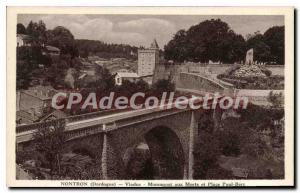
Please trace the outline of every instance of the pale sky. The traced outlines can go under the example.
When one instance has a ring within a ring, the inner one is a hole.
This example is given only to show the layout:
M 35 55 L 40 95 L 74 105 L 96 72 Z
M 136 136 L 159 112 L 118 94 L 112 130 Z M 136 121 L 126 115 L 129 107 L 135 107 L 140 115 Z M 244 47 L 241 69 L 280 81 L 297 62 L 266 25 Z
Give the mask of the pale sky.
M 214 16 L 206 15 L 186 16 L 162 15 L 160 16 L 146 15 L 66 15 L 52 14 L 50 15 L 24 14 L 18 16 L 18 23 L 23 23 L 26 27 L 30 20 L 37 21 L 42 20 L 45 22 L 47 29 L 52 29 L 57 26 L 63 26 L 69 29 L 76 39 L 81 39 L 100 40 L 107 43 L 130 44 L 128 45 L 143 46 L 148 47 L 155 37 L 161 49 L 173 36 L 178 30 L 183 29 L 187 30 L 190 27 L 208 19 L 220 19 L 228 24 L 235 32 L 244 36 L 244 37 L 248 34 L 252 34 L 257 31 L 263 33 L 269 28 L 273 26 L 280 26 L 284 25 L 284 16 L 249 16 L 245 15 L 233 16 Z

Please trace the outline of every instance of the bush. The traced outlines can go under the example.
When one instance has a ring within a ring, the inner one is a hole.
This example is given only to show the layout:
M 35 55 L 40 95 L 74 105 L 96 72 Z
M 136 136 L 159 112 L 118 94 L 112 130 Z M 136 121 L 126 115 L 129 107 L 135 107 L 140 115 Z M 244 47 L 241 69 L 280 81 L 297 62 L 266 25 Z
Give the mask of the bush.
M 211 134 L 207 132 L 202 132 L 199 136 L 199 140 L 196 142 L 195 147 L 194 156 L 195 160 L 194 169 L 195 170 L 194 174 L 194 178 L 197 179 L 206 179 L 206 176 L 209 169 L 215 166 L 219 156 L 220 156 L 220 151 L 218 141 L 214 134 Z
M 282 107 L 284 100 L 283 96 L 281 92 L 277 94 L 278 93 L 273 93 L 273 91 L 271 91 L 268 96 L 268 98 L 267 98 L 270 103 L 272 103 L 273 106 L 277 108 L 280 107 Z
M 226 82 L 228 82 L 234 85 L 236 87 L 234 88 L 243 89 L 274 89 L 279 90 L 284 89 L 284 78 L 283 76 L 279 76 L 259 77 L 236 77 L 229 75 L 223 74 L 221 74 L 216 77 Z
M 224 74 L 225 76 L 229 76 L 233 74 L 232 73 L 240 68 L 242 66 L 239 64 L 234 64 L 234 65 L 227 69 Z
M 268 77 L 270 77 L 272 73 L 271 71 L 265 68 L 261 68 L 261 71 Z

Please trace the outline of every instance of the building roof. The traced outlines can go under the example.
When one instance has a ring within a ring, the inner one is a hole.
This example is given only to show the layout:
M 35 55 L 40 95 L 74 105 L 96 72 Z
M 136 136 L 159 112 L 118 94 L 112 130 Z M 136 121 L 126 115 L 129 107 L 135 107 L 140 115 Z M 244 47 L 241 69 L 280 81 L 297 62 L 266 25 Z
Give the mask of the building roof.
M 117 75 L 124 78 L 138 78 L 139 77 L 137 73 L 129 72 L 117 72 Z
M 159 49 L 159 47 L 155 38 L 151 44 L 150 49 Z
M 35 97 L 40 99 L 41 100 L 47 100 L 51 99 L 53 95 L 57 92 L 53 87 L 49 86 L 45 86 L 37 85 L 39 86 L 30 87 L 26 90 L 23 90 L 22 92 Z
M 19 37 L 24 40 L 31 40 L 32 39 L 31 36 L 24 34 L 17 34 L 17 37 Z
M 45 48 L 49 51 L 53 51 L 58 52 L 61 50 L 59 48 L 52 46 L 46 45 Z

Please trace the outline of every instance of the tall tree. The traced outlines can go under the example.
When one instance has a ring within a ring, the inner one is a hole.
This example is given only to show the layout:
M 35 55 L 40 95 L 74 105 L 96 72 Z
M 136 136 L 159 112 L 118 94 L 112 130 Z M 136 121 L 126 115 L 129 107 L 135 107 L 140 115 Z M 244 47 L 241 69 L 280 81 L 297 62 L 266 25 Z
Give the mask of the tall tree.
M 186 59 L 188 53 L 187 46 L 186 31 L 184 30 L 179 30 L 174 36 L 172 40 L 164 47 L 165 53 L 165 58 L 168 59 L 177 61 L 182 62 Z
M 56 173 L 60 174 L 60 166 L 62 151 L 63 146 L 66 140 L 64 132 L 65 123 L 61 120 L 57 121 L 56 121 L 55 125 L 52 126 L 54 127 L 46 128 L 39 128 L 33 137 L 35 141 L 35 146 L 37 151 L 44 155 L 46 163 L 45 164 L 50 168 L 51 172 L 52 175 Z
M 57 26 L 59 27 L 56 27 L 52 30 L 48 30 L 46 34 L 47 38 L 47 44 L 57 47 L 60 49 L 62 54 L 69 54 L 73 57 L 75 57 L 79 55 L 78 51 L 73 34 L 66 28 L 61 26 Z
M 247 49 L 249 49 L 253 48 L 254 50 L 254 61 L 262 62 L 266 62 L 270 61 L 271 55 L 270 47 L 266 44 L 264 40 L 264 36 L 263 35 L 259 33 L 255 33 L 254 35 L 250 36 L 248 40 L 247 41 Z
M 45 23 L 41 20 L 37 23 L 37 22 L 30 21 L 26 29 L 26 34 L 30 35 L 32 38 L 34 43 L 41 45 L 45 43 L 46 39 L 46 27 Z
M 285 41 L 284 34 L 285 29 L 284 26 L 276 26 L 269 28 L 264 34 L 264 40 L 266 44 L 270 47 L 270 51 L 272 56 L 272 59 L 278 64 L 284 64 L 284 55 L 285 51 L 284 42 Z
M 17 34 L 26 34 L 26 28 L 25 27 L 22 23 L 18 23 L 17 26 Z
M 234 31 L 231 30 L 227 23 L 224 22 L 219 19 L 210 19 L 212 20 L 207 20 L 189 28 L 186 32 L 183 30 L 178 31 L 173 38 L 165 47 L 165 55 L 166 59 L 172 59 L 180 62 L 186 60 L 198 62 L 208 62 L 209 60 L 227 62 L 232 62 L 239 61 L 244 54 L 245 48 L 245 40 L 241 35 L 237 35 Z

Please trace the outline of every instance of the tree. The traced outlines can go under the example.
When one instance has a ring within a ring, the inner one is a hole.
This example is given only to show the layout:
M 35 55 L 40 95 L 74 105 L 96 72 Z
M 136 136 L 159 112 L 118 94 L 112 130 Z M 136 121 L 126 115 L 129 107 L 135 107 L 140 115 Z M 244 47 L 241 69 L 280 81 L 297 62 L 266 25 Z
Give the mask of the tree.
M 41 45 L 45 43 L 46 39 L 46 27 L 45 23 L 41 20 L 37 23 L 37 22 L 30 21 L 26 29 L 26 34 L 32 37 L 33 43 Z
M 276 26 L 269 28 L 264 34 L 264 40 L 266 44 L 270 47 L 270 51 L 273 59 L 277 64 L 284 64 L 284 59 L 285 47 L 284 40 L 285 42 L 284 33 L 285 29 L 284 26 Z
M 41 50 L 39 46 L 32 46 L 30 47 L 18 47 L 17 50 L 17 89 L 27 89 L 31 80 L 33 71 L 37 69 L 38 68 L 38 64 L 43 63 L 45 57 L 41 54 Z
M 72 58 L 80 56 L 79 55 L 78 48 L 77 48 L 73 34 L 66 28 L 61 26 L 57 26 L 59 27 L 55 27 L 53 30 L 49 30 L 46 32 L 47 40 L 47 44 L 57 47 L 61 50 L 61 54 L 70 54 Z
M 25 27 L 22 23 L 18 23 L 17 26 L 17 34 L 26 34 L 26 28 Z
M 35 146 L 37 151 L 44 155 L 45 159 L 48 162 L 43 164 L 45 164 L 50 168 L 52 176 L 53 175 L 57 173 L 60 174 L 60 167 L 61 157 L 63 146 L 66 140 L 64 132 L 65 123 L 62 119 L 58 121 L 56 120 L 54 125 L 49 127 L 42 127 L 37 130 L 33 137 L 35 141 Z
M 231 30 L 227 23 L 224 22 L 219 19 L 213 19 L 211 20 L 207 20 L 189 28 L 186 32 L 183 30 L 178 31 L 173 38 L 165 47 L 165 55 L 166 59 L 173 60 L 181 62 L 187 60 L 198 62 L 208 62 L 209 60 L 227 62 L 235 62 L 240 60 L 244 56 L 245 48 L 245 40 L 241 35 L 237 35 L 233 30 Z
M 160 79 L 162 80 L 159 80 L 155 83 L 152 85 L 152 91 L 157 94 L 161 95 L 164 92 L 172 92 L 176 89 L 175 88 L 174 82 L 173 84 L 170 80 L 164 79 Z
M 194 155 L 195 161 L 194 168 L 195 172 L 193 177 L 196 179 L 206 179 L 207 177 L 207 173 L 210 168 L 216 168 L 218 158 L 221 154 L 219 146 L 219 142 L 216 135 L 215 134 L 204 131 L 202 131 L 200 135 L 199 133 L 199 138 L 195 143 L 195 148 Z
M 105 43 L 101 41 L 95 40 L 79 39 L 75 40 L 77 46 L 81 57 L 85 58 L 89 56 L 89 54 L 94 55 L 96 55 L 102 58 L 121 58 L 119 57 L 131 59 L 136 59 L 137 55 L 137 47 L 124 44 L 111 44 Z
M 172 40 L 164 47 L 165 53 L 165 58 L 171 60 L 180 61 L 178 62 L 183 62 L 186 58 L 188 54 L 187 46 L 186 31 L 184 30 L 179 30 L 174 36 Z
M 258 33 L 257 33 L 253 35 L 249 37 L 249 38 L 247 41 L 247 49 L 249 49 L 253 48 L 254 50 L 254 56 L 253 60 L 255 61 L 262 62 L 266 62 L 270 61 L 271 55 L 270 46 L 267 45 L 264 40 L 264 36 L 262 34 Z

